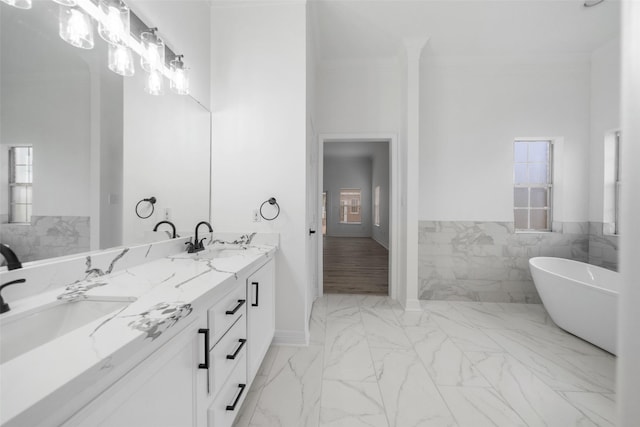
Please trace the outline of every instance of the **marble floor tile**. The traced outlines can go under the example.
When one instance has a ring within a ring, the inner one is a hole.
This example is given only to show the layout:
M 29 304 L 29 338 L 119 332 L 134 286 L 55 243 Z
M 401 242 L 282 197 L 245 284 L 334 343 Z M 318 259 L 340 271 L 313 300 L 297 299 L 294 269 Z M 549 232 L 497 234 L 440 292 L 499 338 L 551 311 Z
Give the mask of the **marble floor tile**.
M 280 427 L 286 426 L 307 427 L 318 427 L 320 404 L 323 346 L 298 347 L 286 347 L 282 346 L 278 350 L 270 373 L 263 387 L 249 426 Z
M 582 356 L 574 355 L 564 358 L 550 351 L 548 347 L 544 347 L 522 340 L 520 335 L 511 331 L 510 330 L 485 330 L 487 334 L 509 352 L 515 358 L 533 372 L 543 381 L 553 389 L 561 391 L 585 391 L 609 393 L 614 391 L 614 376 L 613 371 L 615 364 L 613 357 L 591 356 Z
M 339 322 L 328 322 L 327 326 L 324 350 L 324 379 L 330 379 L 356 381 L 375 381 L 375 374 L 373 364 L 371 360 L 370 351 L 364 326 L 360 323 Z
M 327 322 L 336 321 L 357 323 L 361 321 L 359 306 L 360 301 L 366 296 L 361 295 L 339 294 L 327 294 Z
M 329 380 L 324 380 L 322 386 L 322 391 L 320 417 L 320 427 L 389 427 L 377 382 L 356 382 Z
M 406 313 L 396 301 L 380 296 L 327 295 L 314 303 L 310 328 L 312 344 L 307 348 L 279 346 L 271 347 L 248 394 L 235 425 L 239 427 L 261 426 L 288 427 L 345 426 L 431 427 L 436 426 L 547 426 L 556 427 L 615 426 L 615 357 L 563 331 L 552 322 L 541 305 L 440 301 L 422 301 L 423 312 Z
M 313 303 L 309 326 L 310 334 L 310 343 L 322 345 L 324 344 L 326 327 L 327 309 L 327 298 L 325 296 L 319 298 Z
M 585 414 L 597 425 L 603 427 L 614 427 L 617 425 L 616 420 L 616 409 L 615 398 L 613 394 L 606 394 L 583 392 L 560 392 L 571 404 L 580 410 Z
M 418 327 L 407 327 L 406 331 L 413 343 L 416 352 L 431 377 L 437 385 L 480 387 L 490 387 L 489 383 L 477 370 L 466 356 L 440 328 L 434 325 L 426 326 Z
M 470 355 L 476 365 L 498 393 L 516 412 L 529 426 L 597 426 L 589 418 L 537 377 L 534 373 L 510 355 L 497 353 L 474 353 Z
M 463 315 L 456 311 L 438 312 L 432 313 L 432 318 L 462 351 L 499 352 L 504 352 L 504 349 L 471 322 L 461 316 Z
M 411 344 L 406 335 L 403 328 L 398 321 L 392 309 L 377 309 L 366 307 L 361 307 L 361 315 L 369 346 L 373 348 L 411 348 Z
M 527 425 L 514 411 L 494 389 L 490 388 L 458 387 L 442 386 L 439 389 L 445 401 L 454 415 L 460 427 L 511 427 L 522 426 L 526 427 Z
M 444 401 L 443 401 L 437 388 L 414 351 L 403 349 L 372 349 L 372 356 L 376 370 L 376 374 L 390 427 L 447 426 L 456 426 L 455 420 Z

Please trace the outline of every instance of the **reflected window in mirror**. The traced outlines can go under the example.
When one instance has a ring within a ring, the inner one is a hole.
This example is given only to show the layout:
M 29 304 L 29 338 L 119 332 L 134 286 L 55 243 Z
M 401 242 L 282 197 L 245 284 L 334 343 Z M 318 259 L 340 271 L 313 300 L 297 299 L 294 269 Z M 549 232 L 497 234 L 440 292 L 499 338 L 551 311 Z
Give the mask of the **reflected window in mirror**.
M 603 234 L 616 235 L 620 235 L 620 223 L 619 219 L 620 209 L 621 165 L 620 147 L 621 143 L 621 134 L 619 130 L 615 130 L 606 134 L 604 140 L 604 177 L 603 220 Z
M 9 148 L 9 187 L 8 191 L 9 197 L 9 223 L 31 223 L 32 207 L 33 164 L 33 146 L 22 146 L 13 146 Z

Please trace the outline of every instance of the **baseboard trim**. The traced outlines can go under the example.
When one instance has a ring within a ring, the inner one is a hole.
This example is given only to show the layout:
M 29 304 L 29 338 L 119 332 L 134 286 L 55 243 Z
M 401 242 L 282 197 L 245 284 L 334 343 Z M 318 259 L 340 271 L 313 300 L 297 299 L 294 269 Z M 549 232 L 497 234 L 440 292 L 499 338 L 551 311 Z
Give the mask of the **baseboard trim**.
M 382 242 L 378 239 L 373 236 L 372 235 L 372 240 L 376 241 L 378 244 L 388 250 L 389 250 L 389 245 Z
M 422 311 L 422 306 L 421 308 L 420 300 L 416 299 L 407 299 L 404 303 L 404 307 L 405 311 Z
M 308 346 L 308 340 L 304 331 L 284 330 L 276 330 L 272 343 L 274 345 L 301 346 Z

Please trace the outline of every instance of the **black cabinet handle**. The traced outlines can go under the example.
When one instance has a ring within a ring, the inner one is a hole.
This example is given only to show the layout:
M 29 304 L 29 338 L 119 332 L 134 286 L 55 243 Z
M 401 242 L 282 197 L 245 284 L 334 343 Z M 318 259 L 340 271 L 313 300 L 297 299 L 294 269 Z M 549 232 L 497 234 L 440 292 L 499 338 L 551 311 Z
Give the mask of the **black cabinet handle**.
M 255 307 L 259 306 L 259 282 L 252 282 L 252 285 L 255 285 L 255 303 L 250 304 Z
M 226 312 L 226 315 L 233 315 L 245 304 L 246 300 L 242 299 L 236 301 L 239 303 L 231 310 L 227 310 Z
M 226 406 L 226 410 L 229 411 L 234 411 L 246 387 L 246 384 L 239 384 L 238 387 L 240 390 L 234 401 L 232 405 L 230 405 Z
M 209 329 L 207 328 L 202 328 L 198 330 L 199 335 L 200 334 L 204 334 L 205 346 L 205 363 L 200 363 L 198 366 L 199 369 L 209 369 Z
M 234 353 L 230 355 L 228 354 L 226 357 L 226 359 L 234 360 L 237 356 L 246 343 L 247 340 L 245 339 L 239 339 L 238 341 L 240 344 L 237 348 Z

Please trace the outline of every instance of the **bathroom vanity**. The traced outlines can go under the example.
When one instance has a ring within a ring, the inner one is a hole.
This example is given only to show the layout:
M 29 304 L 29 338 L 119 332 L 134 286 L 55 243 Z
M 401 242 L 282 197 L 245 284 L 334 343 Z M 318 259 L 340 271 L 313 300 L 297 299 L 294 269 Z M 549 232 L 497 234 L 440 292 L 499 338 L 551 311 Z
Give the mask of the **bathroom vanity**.
M 228 427 L 232 424 L 274 335 L 275 244 L 242 245 L 214 244 L 197 253 L 177 252 L 107 274 L 97 275 L 14 302 L 11 312 L 1 316 L 2 328 L 19 330 L 32 327 L 29 319 L 42 317 L 41 329 L 57 328 L 56 316 L 63 318 L 63 332 L 47 337 L 24 330 L 20 341 L 41 340 L 34 345 L 3 355 L 0 367 L 2 396 L 0 407 L 1 426 L 154 426 L 195 426 Z

